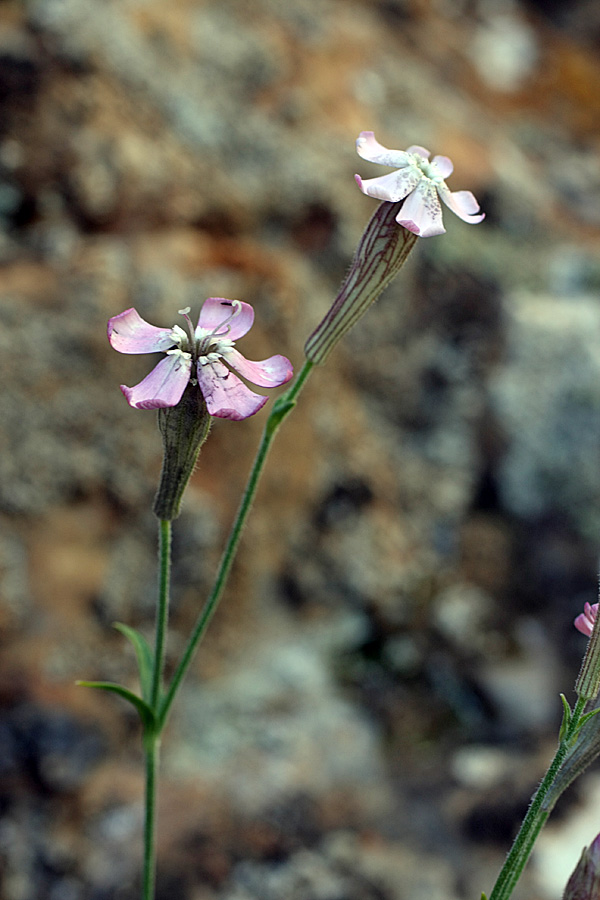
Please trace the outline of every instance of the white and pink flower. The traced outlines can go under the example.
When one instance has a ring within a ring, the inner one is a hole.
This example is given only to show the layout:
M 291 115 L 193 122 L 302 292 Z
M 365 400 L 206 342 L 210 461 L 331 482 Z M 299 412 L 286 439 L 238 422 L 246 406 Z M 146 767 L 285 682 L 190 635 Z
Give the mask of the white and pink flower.
M 445 232 L 442 220 L 442 209 L 440 200 L 460 218 L 470 224 L 478 224 L 486 215 L 479 212 L 480 207 L 473 194 L 468 191 L 451 192 L 444 181 L 453 171 L 453 164 L 448 157 L 436 156 L 430 161 L 430 152 L 421 146 L 413 145 L 405 151 L 389 150 L 377 142 L 373 132 L 365 131 L 358 136 L 355 146 L 360 157 L 371 162 L 393 167 L 397 171 L 378 177 L 365 180 L 355 175 L 359 188 L 368 196 L 395 203 L 405 200 L 395 220 L 404 228 L 422 237 L 439 235 Z
M 131 406 L 140 409 L 153 409 L 177 406 L 189 382 L 197 382 L 211 416 L 235 420 L 247 418 L 260 410 L 269 398 L 252 392 L 238 375 L 260 387 L 272 388 L 286 383 L 294 374 L 290 361 L 279 354 L 257 362 L 247 360 L 235 347 L 235 341 L 246 334 L 253 324 L 254 314 L 252 306 L 241 301 L 209 297 L 202 306 L 196 328 L 192 325 L 188 308 L 180 311 L 187 327 L 160 328 L 147 323 L 133 307 L 110 319 L 108 323 L 108 337 L 112 347 L 121 353 L 134 354 L 161 352 L 166 354 L 143 380 L 132 388 L 121 384 L 121 390 Z

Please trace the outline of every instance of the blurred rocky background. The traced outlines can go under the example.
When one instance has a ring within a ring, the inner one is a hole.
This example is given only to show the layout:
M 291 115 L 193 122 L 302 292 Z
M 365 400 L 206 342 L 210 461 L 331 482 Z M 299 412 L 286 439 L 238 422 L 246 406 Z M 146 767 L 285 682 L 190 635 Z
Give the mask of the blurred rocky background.
M 121 701 L 74 685 L 77 678 L 115 679 L 136 687 L 133 653 L 111 624 L 120 619 L 151 634 L 155 586 L 155 524 L 150 509 L 161 458 L 154 413 L 130 410 L 117 387 L 147 373 L 150 359 L 116 355 L 105 340 L 106 319 L 131 305 L 156 325 L 171 326 L 179 309 L 212 295 L 244 298 L 255 306 L 257 323 L 241 347 L 252 359 L 283 352 L 300 367 L 304 340 L 328 308 L 375 202 L 359 193 L 351 176 L 383 174 L 354 155 L 354 140 L 365 129 L 396 149 L 418 143 L 454 159 L 450 188 L 473 190 L 488 216 L 476 229 L 446 214 L 447 235 L 420 241 L 398 280 L 314 376 L 277 441 L 226 596 L 182 694 L 164 741 L 157 900 L 467 900 L 489 889 L 555 742 L 562 690 L 570 694 L 586 642 L 570 624 L 585 602 L 595 600 L 600 528 L 600 14 L 594 0 L 246 0 L 1 0 L 0 13 L 0 894 L 3 900 L 132 900 L 139 895 L 142 778 L 138 723 Z M 216 422 L 175 530 L 171 661 L 181 648 L 207 593 L 265 418 L 261 414 L 243 423 Z M 592 773 L 563 799 L 519 890 L 521 898 L 556 900 L 581 850 L 600 830 L 600 779 Z

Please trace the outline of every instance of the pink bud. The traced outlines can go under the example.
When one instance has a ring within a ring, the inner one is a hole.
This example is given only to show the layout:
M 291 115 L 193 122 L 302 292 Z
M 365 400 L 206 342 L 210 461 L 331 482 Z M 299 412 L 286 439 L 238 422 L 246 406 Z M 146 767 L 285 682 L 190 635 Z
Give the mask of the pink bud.
M 575 627 L 583 634 L 589 637 L 591 636 L 593 628 L 597 615 L 599 604 L 597 603 L 591 605 L 586 602 L 584 606 L 584 612 L 577 616 L 574 622 Z

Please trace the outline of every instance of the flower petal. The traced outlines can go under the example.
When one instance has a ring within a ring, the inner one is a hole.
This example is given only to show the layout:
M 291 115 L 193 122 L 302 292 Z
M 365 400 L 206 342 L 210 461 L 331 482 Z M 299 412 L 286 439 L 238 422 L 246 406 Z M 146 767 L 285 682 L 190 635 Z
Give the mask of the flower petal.
M 208 298 L 204 303 L 201 309 L 198 322 L 198 328 L 205 332 L 215 332 L 219 335 L 227 336 L 234 341 L 245 335 L 251 329 L 254 319 L 254 312 L 251 305 L 241 301 L 235 301 L 239 311 L 222 328 L 218 328 L 234 313 L 234 301 L 224 298 Z
M 363 131 L 356 140 L 356 148 L 358 155 L 362 158 L 371 162 L 400 168 L 410 164 L 411 160 L 408 152 L 392 150 L 387 149 L 376 140 L 373 132 L 367 131 Z
M 208 411 L 213 416 L 234 420 L 244 419 L 254 414 L 264 406 L 268 398 L 254 393 L 230 370 L 220 360 L 216 360 L 203 365 L 199 363 L 197 367 L 197 375 L 200 388 L 205 399 Z
M 478 224 L 485 218 L 485 214 L 481 213 L 477 216 L 480 207 L 474 195 L 469 191 L 465 191 L 451 192 L 445 184 L 439 184 L 437 189 L 440 197 L 447 207 L 453 211 L 456 215 L 464 221 L 470 224 Z
M 436 155 L 431 162 L 431 166 L 434 167 L 437 174 L 444 179 L 448 177 L 452 174 L 454 167 L 452 161 L 448 157 Z
M 145 321 L 134 308 L 130 308 L 108 320 L 108 338 L 112 347 L 119 352 L 130 354 L 140 354 L 168 350 L 176 345 L 171 329 L 156 327 Z
M 406 153 L 411 154 L 417 154 L 427 160 L 429 159 L 430 153 L 427 149 L 419 145 L 412 145 L 407 149 Z
M 577 629 L 586 636 L 590 637 L 592 633 L 592 625 L 583 613 L 574 619 L 574 624 Z
M 246 359 L 237 349 L 233 348 L 225 354 L 225 359 L 228 364 L 246 379 L 255 384 L 262 387 L 274 387 L 279 386 L 289 381 L 293 373 L 293 369 L 289 360 L 280 354 L 261 361 L 253 361 Z
M 396 219 L 397 222 L 408 230 L 422 237 L 436 236 L 445 232 L 442 219 L 441 205 L 434 185 L 428 181 L 421 181 L 417 187 L 406 199 Z
M 380 177 L 364 180 L 355 174 L 355 179 L 362 192 L 369 196 L 386 201 L 397 202 L 407 196 L 417 185 L 421 181 L 422 177 L 416 169 L 410 168 L 404 168 Z
M 583 634 L 589 637 L 591 636 L 593 628 L 598 612 L 598 603 L 590 605 L 587 601 L 584 606 L 584 612 L 577 616 L 574 622 L 575 627 Z
M 176 406 L 182 396 L 189 381 L 191 366 L 191 355 L 178 351 L 165 356 L 154 368 L 144 380 L 131 388 L 121 384 L 121 389 L 127 400 L 132 407 L 140 409 L 151 409 Z

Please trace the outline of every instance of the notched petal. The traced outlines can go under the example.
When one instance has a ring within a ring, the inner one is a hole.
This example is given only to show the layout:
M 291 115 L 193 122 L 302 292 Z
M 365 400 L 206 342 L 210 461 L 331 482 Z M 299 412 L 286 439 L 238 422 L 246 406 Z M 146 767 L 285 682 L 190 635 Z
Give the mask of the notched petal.
M 224 298 L 208 298 L 204 303 L 201 309 L 198 322 L 198 328 L 205 332 L 214 332 L 218 335 L 223 335 L 235 340 L 245 335 L 251 329 L 254 319 L 254 311 L 251 305 L 241 301 L 234 301 Z
M 445 233 L 442 218 L 441 205 L 433 185 L 422 181 L 415 190 L 406 199 L 396 219 L 398 223 L 412 232 L 422 237 L 436 236 Z
M 588 637 L 591 636 L 598 611 L 598 603 L 590 605 L 587 601 L 584 606 L 584 612 L 577 616 L 574 622 L 575 628 Z
M 164 357 L 140 383 L 130 388 L 124 385 L 120 386 L 122 391 L 128 402 L 132 407 L 140 409 L 153 409 L 176 406 L 179 402 L 189 381 L 191 369 L 191 357 L 187 354 L 177 351 Z
M 450 176 L 454 169 L 452 161 L 447 157 L 438 155 L 434 157 L 431 163 L 439 177 L 444 179 Z
M 230 370 L 221 361 L 215 360 L 203 365 L 199 363 L 197 367 L 198 383 L 204 397 L 208 411 L 212 416 L 234 420 L 242 420 L 258 412 L 267 402 L 268 398 L 254 393 Z
M 368 161 L 379 164 L 391 166 L 399 168 L 406 166 L 411 162 L 408 152 L 391 150 L 383 146 L 376 140 L 373 132 L 363 131 L 359 136 L 356 142 L 356 149 L 359 156 Z
M 408 195 L 420 181 L 422 176 L 415 170 L 411 168 L 405 168 L 389 174 L 371 179 L 363 180 L 356 174 L 355 179 L 362 192 L 369 196 L 382 200 L 392 202 L 398 202 Z
M 262 387 L 276 387 L 287 383 L 293 375 L 293 369 L 289 360 L 281 355 L 275 355 L 261 361 L 252 361 L 245 358 L 240 352 L 233 348 L 225 356 L 226 362 L 241 375 L 252 383 Z
M 172 334 L 172 329 L 160 328 L 152 325 L 142 318 L 134 308 L 130 308 L 108 320 L 108 338 L 113 349 L 126 354 L 140 354 L 163 351 L 167 350 L 175 345 Z
M 455 213 L 462 220 L 470 224 L 479 224 L 485 217 L 485 213 L 479 213 L 480 207 L 474 195 L 469 191 L 465 191 L 451 192 L 445 184 L 438 185 L 438 193 L 445 205 Z

